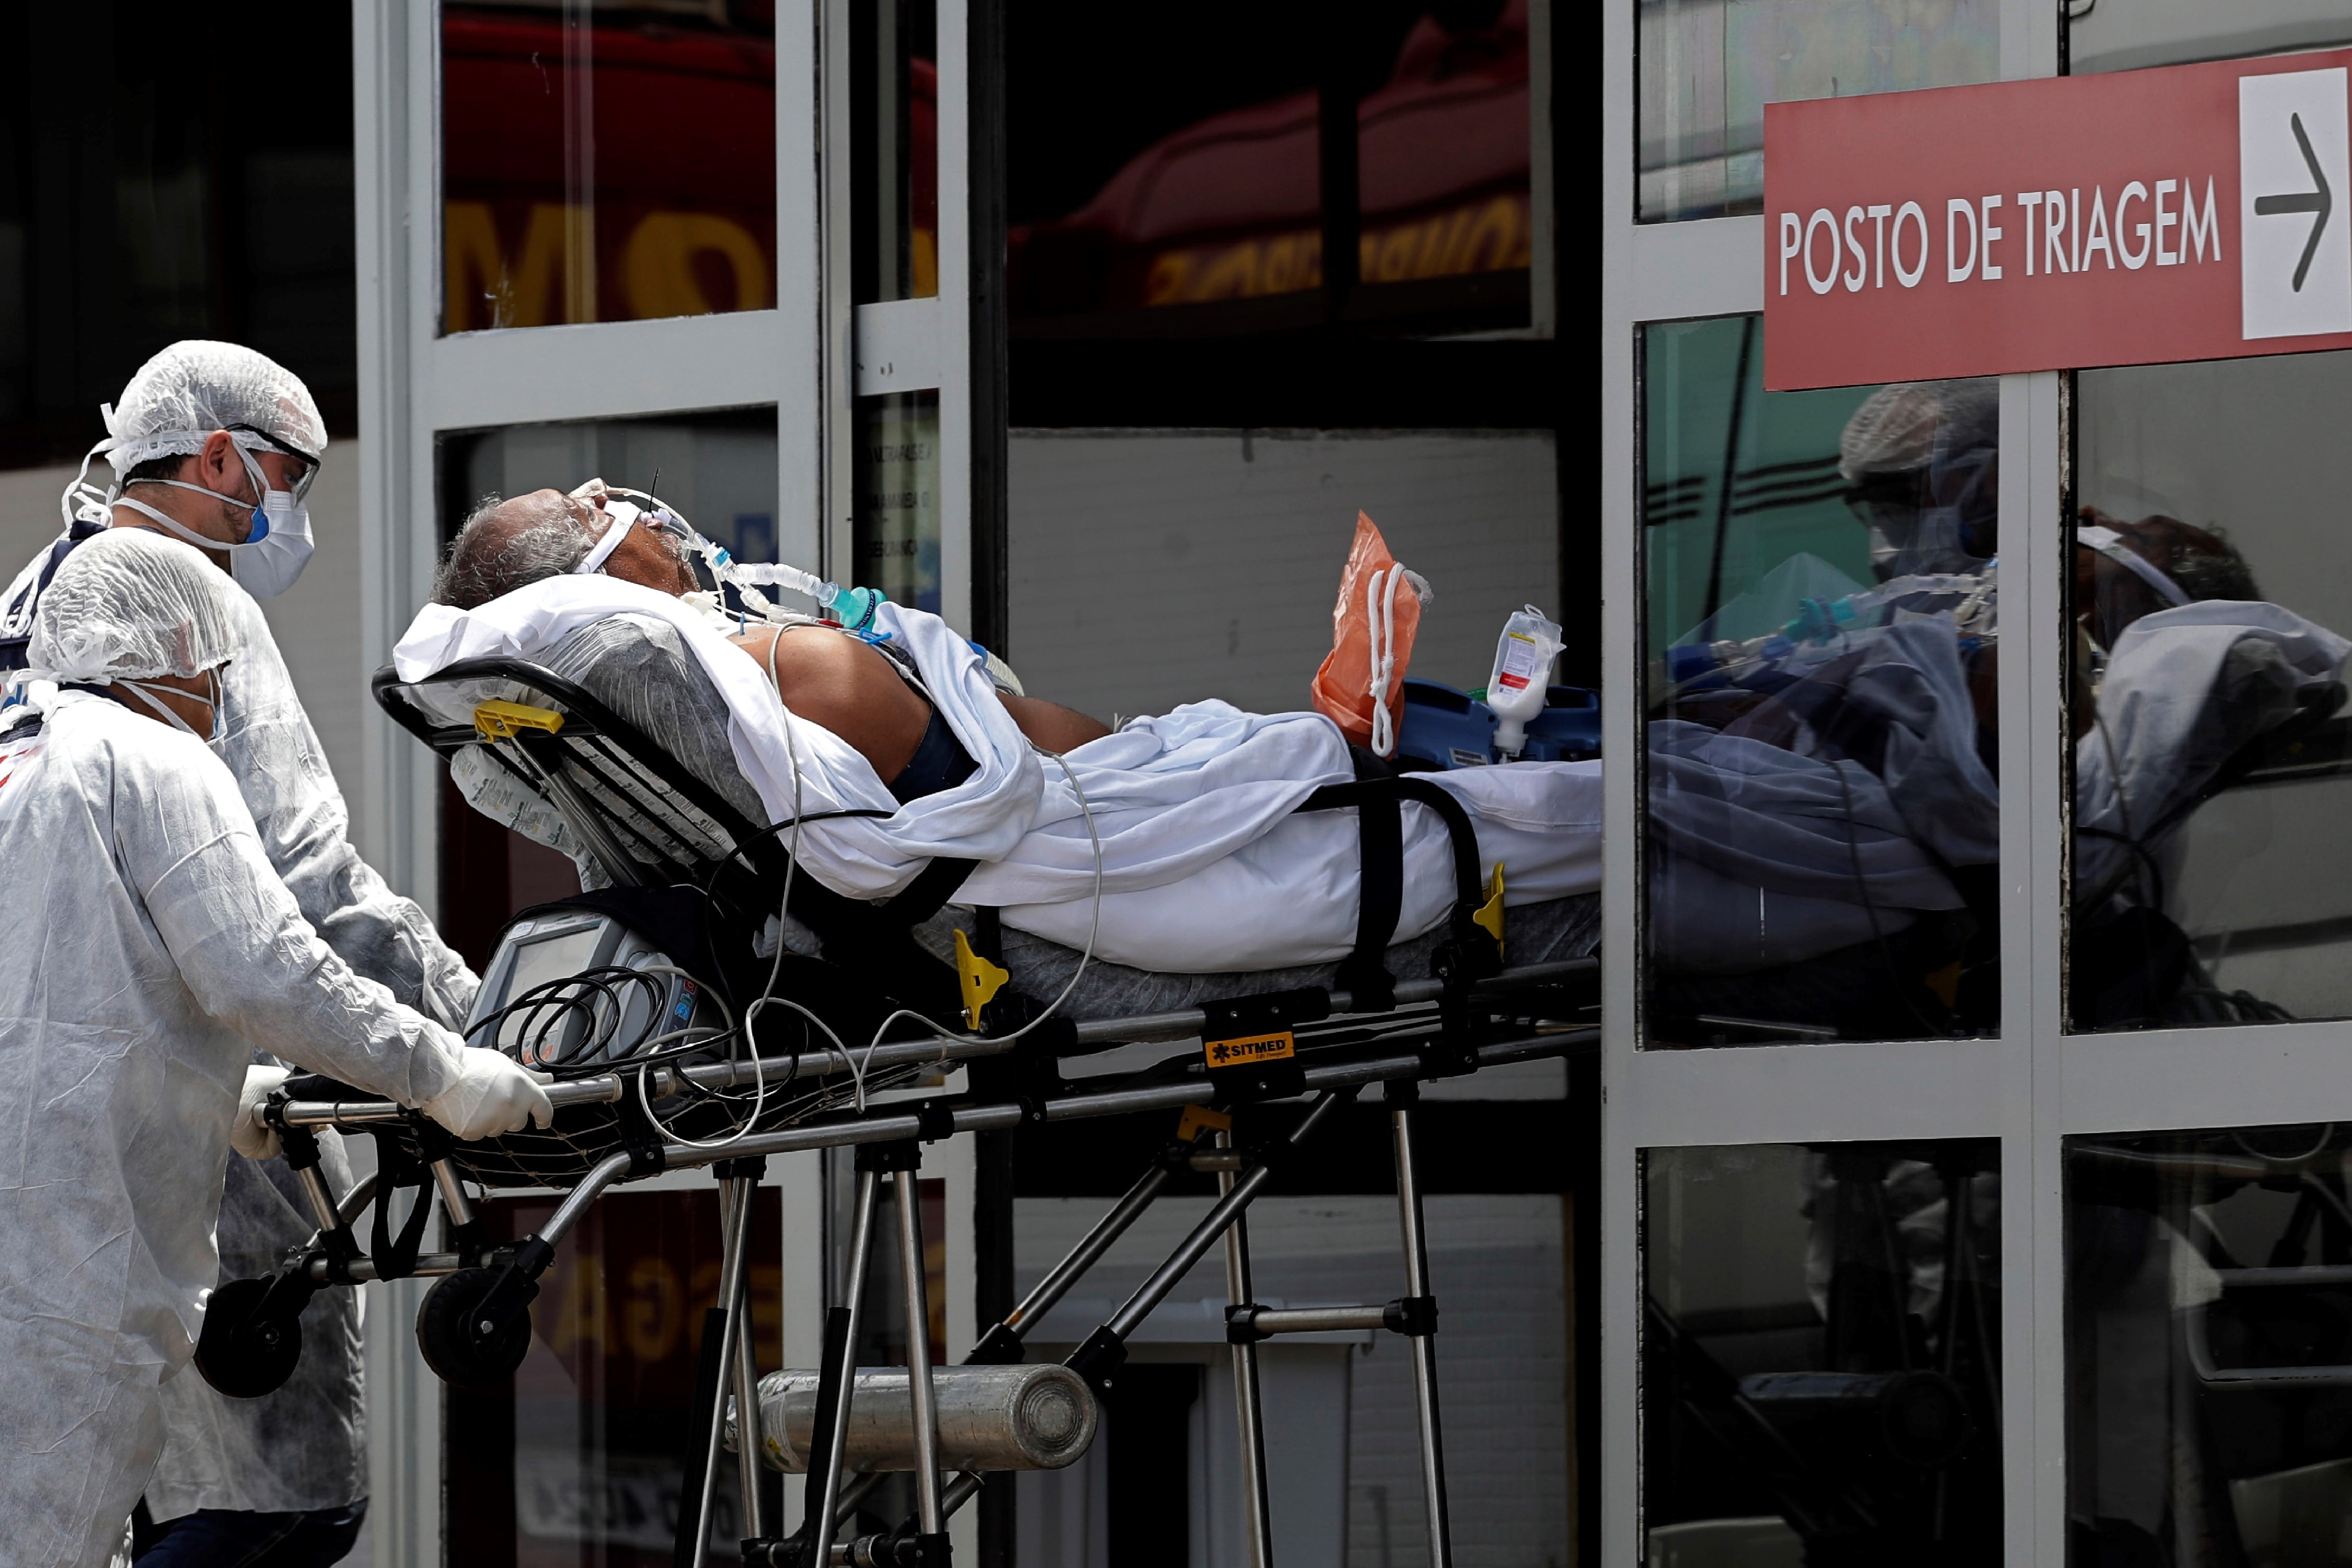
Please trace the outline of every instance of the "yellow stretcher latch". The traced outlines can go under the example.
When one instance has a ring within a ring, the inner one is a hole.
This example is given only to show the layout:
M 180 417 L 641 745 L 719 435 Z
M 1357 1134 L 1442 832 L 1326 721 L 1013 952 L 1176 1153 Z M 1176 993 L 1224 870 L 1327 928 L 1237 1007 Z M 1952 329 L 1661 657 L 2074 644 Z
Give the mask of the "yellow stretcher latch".
M 982 1010 L 1009 979 L 1009 972 L 975 953 L 964 931 L 958 928 L 955 932 L 955 953 L 960 989 L 965 1004 L 965 1020 L 969 1030 L 976 1033 L 980 1029 Z
M 1496 942 L 1498 953 L 1503 947 L 1505 935 L 1505 878 L 1504 864 L 1498 860 L 1495 867 L 1491 880 L 1487 887 L 1488 899 L 1472 916 L 1473 921 L 1490 933 Z
M 1183 1108 L 1177 1133 L 1177 1142 L 1192 1143 L 1205 1131 L 1230 1131 L 1233 1118 L 1230 1114 L 1203 1105 L 1189 1104 Z
M 558 732 L 566 721 L 563 714 L 555 711 L 501 700 L 490 700 L 478 705 L 473 715 L 477 731 L 483 739 L 493 742 L 513 738 L 524 730 L 538 730 L 551 734 Z

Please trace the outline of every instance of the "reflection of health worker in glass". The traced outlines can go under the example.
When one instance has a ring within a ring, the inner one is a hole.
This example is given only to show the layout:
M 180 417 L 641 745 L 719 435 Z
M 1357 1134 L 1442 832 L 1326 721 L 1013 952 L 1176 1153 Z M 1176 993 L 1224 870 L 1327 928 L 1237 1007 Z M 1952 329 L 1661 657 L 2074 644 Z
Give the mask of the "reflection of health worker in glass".
M 261 354 L 234 344 L 190 340 L 163 349 L 137 372 L 105 415 L 109 437 L 99 445 L 117 477 L 110 491 L 78 482 L 65 496 L 68 531 L 27 563 L 0 599 L 0 673 L 21 668 L 42 593 L 68 556 L 110 529 L 150 530 L 194 544 L 243 590 L 227 595 L 235 653 L 224 672 L 213 749 L 234 778 L 269 861 L 311 926 L 346 964 L 442 1025 L 461 1025 L 477 981 L 412 901 L 395 895 L 349 844 L 347 808 L 258 605 L 292 586 L 311 553 L 307 497 L 327 442 L 323 422 L 301 380 Z M 146 1500 L 151 1518 L 180 1533 L 215 1525 L 269 1529 L 279 1513 L 323 1514 L 317 1527 L 356 1533 L 366 1489 L 360 1332 L 355 1292 L 331 1291 L 315 1299 L 302 1320 L 309 1350 L 286 1387 L 257 1401 L 227 1400 L 194 1377 L 165 1385 L 166 1448 Z M 228 1168 L 218 1237 L 228 1278 L 271 1270 L 277 1252 L 310 1234 L 286 1167 L 237 1161 Z M 351 1179 L 340 1138 L 320 1140 L 327 1176 L 340 1187 Z
M 74 1568 L 107 1561 L 155 1463 L 163 1437 L 161 1386 L 188 1362 L 218 1267 L 212 1235 L 231 1143 L 256 1152 L 268 1142 L 252 1113 L 284 1069 L 251 1067 L 253 1047 L 424 1110 L 462 1137 L 480 1137 L 551 1118 L 544 1090 L 498 1052 L 470 1047 L 347 967 L 320 941 L 271 866 L 233 779 L 206 744 L 222 704 L 222 669 L 238 655 L 235 605 L 244 594 L 192 549 L 146 532 L 118 529 L 68 553 L 44 595 L 26 649 L 31 671 L 52 681 L 0 731 L 0 947 L 12 956 L 0 983 L 0 1512 L 13 1563 Z

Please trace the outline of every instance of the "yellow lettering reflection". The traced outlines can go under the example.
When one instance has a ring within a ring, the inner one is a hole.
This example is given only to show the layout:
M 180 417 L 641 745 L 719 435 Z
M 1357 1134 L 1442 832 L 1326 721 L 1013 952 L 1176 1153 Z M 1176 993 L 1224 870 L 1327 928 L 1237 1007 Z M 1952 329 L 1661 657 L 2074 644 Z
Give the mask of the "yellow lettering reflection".
M 733 220 L 709 214 L 655 212 L 641 220 L 628 240 L 623 258 L 624 285 L 632 315 L 638 319 L 705 314 L 721 309 L 763 309 L 771 302 L 767 260 L 751 235 Z M 704 293 L 694 269 L 693 258 L 705 252 L 723 258 L 731 271 L 735 300 L 728 306 L 714 304 Z

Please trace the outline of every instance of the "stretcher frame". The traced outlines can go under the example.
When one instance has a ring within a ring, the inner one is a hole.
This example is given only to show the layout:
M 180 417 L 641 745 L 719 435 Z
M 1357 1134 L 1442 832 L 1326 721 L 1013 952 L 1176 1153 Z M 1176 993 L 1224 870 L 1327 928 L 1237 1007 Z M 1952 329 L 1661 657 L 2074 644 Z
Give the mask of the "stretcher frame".
M 464 1150 L 415 1113 L 385 1100 L 320 1097 L 299 1079 L 268 1104 L 318 1229 L 276 1276 L 223 1287 L 232 1321 L 206 1325 L 215 1362 L 288 1356 L 292 1321 L 314 1290 L 407 1274 L 440 1277 L 418 1320 L 449 1360 L 519 1363 L 529 1344 L 529 1305 L 562 1240 L 604 1194 L 667 1170 L 710 1168 L 721 1184 L 720 1307 L 704 1339 L 695 1425 L 704 1440 L 688 1460 L 675 1562 L 703 1568 L 730 1404 L 744 1414 L 738 1470 L 746 1564 L 938 1567 L 950 1562 L 947 1520 L 982 1489 L 980 1474 L 942 1478 L 928 1333 L 908 1332 L 916 1510 L 895 1530 L 838 1540 L 883 1471 L 853 1480 L 844 1462 L 859 1315 L 883 1178 L 893 1184 L 908 1323 L 930 1321 L 916 1177 L 924 1142 L 1152 1110 L 1181 1113 L 1177 1137 L 1154 1152 L 1141 1176 L 1020 1304 L 980 1336 L 967 1363 L 1019 1363 L 1024 1336 L 1184 1171 L 1214 1173 L 1218 1200 L 1146 1281 L 1066 1360 L 1100 1396 L 1116 1385 L 1130 1336 L 1212 1247 L 1223 1243 L 1229 1342 L 1252 1568 L 1272 1568 L 1273 1543 L 1255 1345 L 1279 1333 L 1385 1330 L 1410 1342 L 1431 1563 L 1452 1563 L 1434 1343 L 1436 1316 L 1415 1140 L 1420 1084 L 1503 1065 L 1598 1049 L 1598 1029 L 1579 1022 L 1594 1006 L 1598 958 L 1502 968 L 1498 886 L 1480 910 L 1474 841 L 1456 810 L 1446 821 L 1457 853 L 1456 939 L 1486 928 L 1496 939 L 1485 963 L 1449 942 L 1426 979 L 1396 980 L 1359 953 L 1339 986 L 1311 987 L 1115 1019 L 1051 1020 L 994 1038 L 947 1034 L 882 1043 L 861 1054 L 861 1069 L 968 1066 L 971 1091 L 821 1115 L 800 1125 L 750 1129 L 719 1148 L 636 1135 L 583 1170 L 539 1232 L 490 1247 L 465 1186 Z M 441 753 L 478 744 L 561 814 L 617 883 L 691 874 L 751 919 L 775 908 L 782 847 L 585 691 L 534 665 L 503 658 L 469 660 L 411 687 L 381 671 L 374 691 L 389 713 Z M 748 1222 L 769 1155 L 853 1148 L 856 1178 L 845 1302 L 828 1304 L 816 1411 L 803 1527 L 787 1539 L 762 1494 L 751 1421 L 760 1404 L 749 1336 Z M 1382 1084 L 1397 1181 L 1405 1295 L 1382 1304 L 1275 1310 L 1254 1301 L 1245 1211 L 1279 1168 L 1368 1085 Z M 319 1170 L 316 1131 L 398 1129 L 414 1145 L 445 1211 L 446 1250 L 387 1258 L 362 1253 L 352 1227 L 383 1184 L 372 1176 L 338 1196 Z M 556 1106 L 645 1102 L 751 1082 L 754 1063 L 628 1066 L 549 1087 Z M 1296 1047 L 1287 1058 L 1217 1067 L 1196 1047 L 1135 1073 L 1073 1083 L 1060 1075 L 1059 1058 L 1118 1045 L 1229 1040 L 1270 1029 Z M 423 685 L 478 692 L 487 681 L 536 700 L 480 703 L 472 728 L 436 722 L 415 697 Z M 1323 793 L 1307 809 L 1416 798 L 1442 811 L 1442 791 L 1374 777 Z M 1303 1100 L 1304 1114 L 1278 1138 L 1237 1140 L 1235 1111 Z M 845 1056 L 805 1055 L 795 1071 L 824 1079 L 851 1071 Z M 1362 810 L 1368 848 L 1396 822 L 1394 805 Z

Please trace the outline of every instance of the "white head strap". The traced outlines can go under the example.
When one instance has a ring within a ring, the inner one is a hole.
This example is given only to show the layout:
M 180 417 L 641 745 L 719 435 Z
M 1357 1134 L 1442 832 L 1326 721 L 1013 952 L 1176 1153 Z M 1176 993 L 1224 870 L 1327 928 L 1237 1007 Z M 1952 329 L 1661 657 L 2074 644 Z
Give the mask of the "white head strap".
M 2172 606 L 2183 606 L 2192 602 L 2189 596 L 2176 582 L 2135 550 L 2115 531 L 2100 525 L 2085 525 L 2076 528 L 2076 541 L 2129 570 Z
M 640 510 L 630 502 L 608 502 L 607 508 L 614 519 L 593 547 L 572 570 L 574 574 L 592 574 L 599 573 L 640 516 Z

